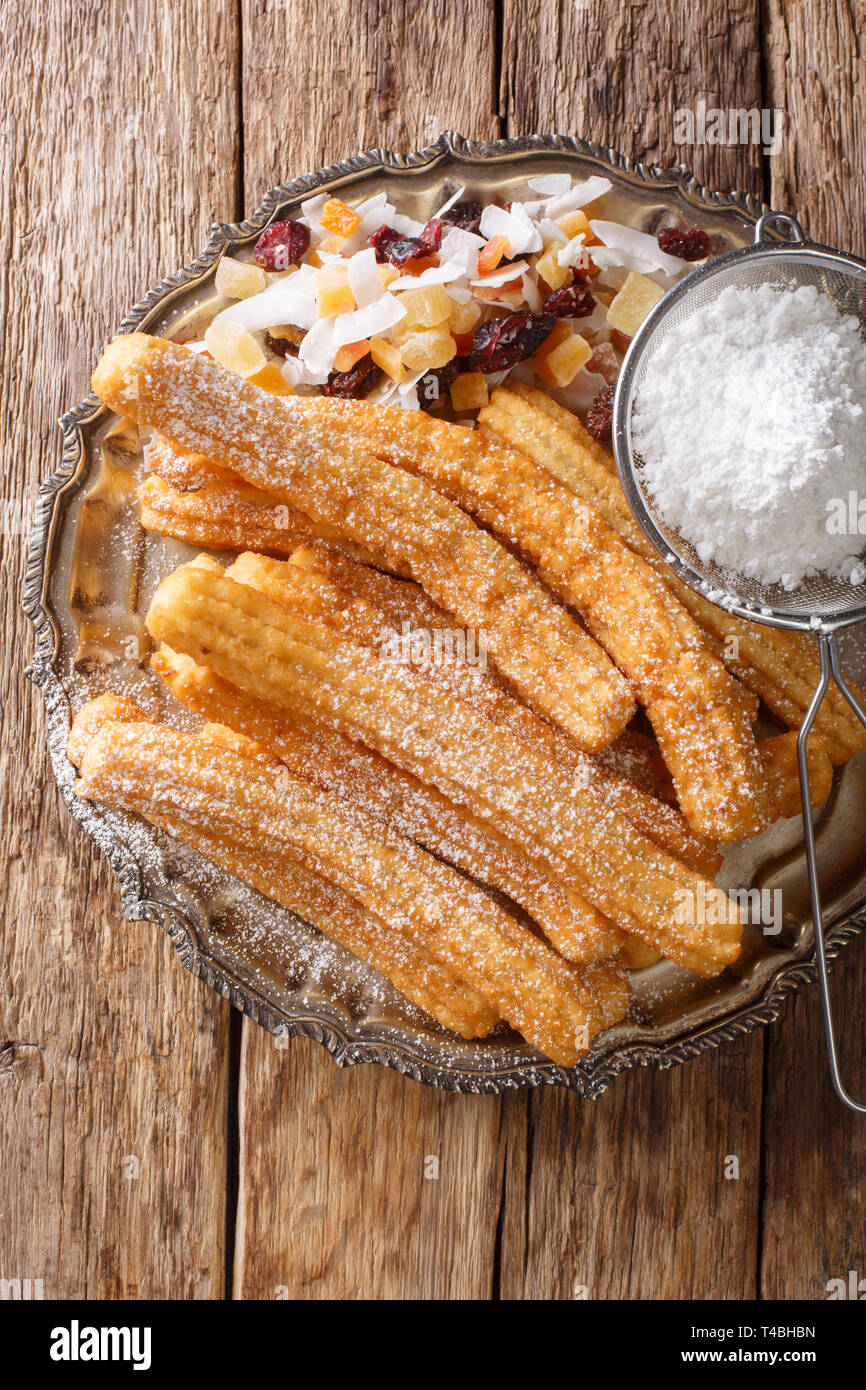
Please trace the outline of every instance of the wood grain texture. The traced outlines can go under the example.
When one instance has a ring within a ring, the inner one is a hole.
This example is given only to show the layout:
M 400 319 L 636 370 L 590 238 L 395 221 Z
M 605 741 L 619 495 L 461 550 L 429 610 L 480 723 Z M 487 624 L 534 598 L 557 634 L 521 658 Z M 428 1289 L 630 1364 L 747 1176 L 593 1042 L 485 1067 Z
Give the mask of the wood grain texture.
M 675 111 L 706 101 L 708 107 L 761 107 L 761 50 L 759 0 L 703 0 L 673 4 L 666 0 L 631 0 L 626 4 L 611 4 L 606 0 L 504 0 L 503 53 L 500 105 L 507 135 L 547 131 L 580 135 L 636 159 L 666 166 L 684 162 L 708 187 L 761 192 L 761 157 L 757 147 L 675 144 Z
M 0 1027 L 0 1277 L 41 1279 L 47 1297 L 211 1297 L 223 1293 L 227 1008 L 186 974 L 157 926 L 123 923 L 113 877 L 59 802 L 45 755 L 40 703 L 21 676 L 31 647 L 30 629 L 19 610 L 25 538 L 5 530 L 0 567 L 3 734 L 0 755 L 0 820 L 3 847 Z M 230 4 L 205 1 L 170 8 L 146 0 L 112 4 L 8 4 L 3 7 L 4 213 L 0 226 L 4 245 L 2 408 L 6 498 L 30 503 L 40 480 L 56 467 L 60 452 L 56 416 L 87 392 L 90 368 L 105 337 L 143 290 L 199 247 L 214 213 L 232 208 L 235 182 L 235 35 Z
M 409 151 L 426 145 L 448 128 L 476 139 L 494 138 L 499 132 L 496 110 L 495 6 L 492 0 L 269 0 L 242 0 L 245 185 L 249 210 L 273 184 L 376 146 Z
M 866 1164 L 866 1121 L 843 1109 L 831 1090 L 817 987 L 793 999 L 782 1022 L 769 1032 L 766 1079 L 765 1158 L 766 1181 L 763 1217 L 762 1295 L 771 1298 L 827 1298 L 830 1279 L 848 1280 L 849 1269 L 866 1278 L 866 1200 L 862 1187 Z M 797 214 L 812 237 L 863 255 L 866 250 L 866 134 L 864 108 L 866 7 L 861 0 L 804 0 L 798 4 L 770 0 L 767 6 L 768 103 L 785 111 L 786 122 L 781 152 L 771 161 L 771 205 Z M 855 1098 L 866 1102 L 866 1067 L 862 1021 L 866 1013 L 866 952 L 862 938 L 847 948 L 834 968 L 832 986 L 843 1079 Z

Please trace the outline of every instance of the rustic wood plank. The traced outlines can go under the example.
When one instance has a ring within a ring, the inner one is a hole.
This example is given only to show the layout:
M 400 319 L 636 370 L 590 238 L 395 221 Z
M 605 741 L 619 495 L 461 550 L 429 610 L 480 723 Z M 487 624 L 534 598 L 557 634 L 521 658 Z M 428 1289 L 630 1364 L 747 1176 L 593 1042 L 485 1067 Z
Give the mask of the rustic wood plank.
M 0 594 L 5 649 L 0 671 L 4 730 L 0 751 L 0 820 L 4 854 L 0 1018 L 0 1276 L 43 1280 L 44 1297 L 219 1297 L 223 1292 L 228 1009 L 187 975 L 157 926 L 122 922 L 115 885 L 99 854 L 70 821 L 58 799 L 43 748 L 41 704 L 21 677 L 32 639 L 19 609 L 25 540 L 9 532 L 1 537 Z M 3 155 L 3 367 L 0 377 L 7 498 L 28 503 L 59 457 L 55 417 L 87 391 L 90 366 L 110 330 L 147 286 L 199 248 L 213 217 L 234 209 L 237 27 L 230 0 L 198 0 L 170 9 L 147 0 L 128 0 L 109 6 L 8 4 L 3 9 L 4 60 L 0 93 L 7 124 Z
M 612 147 L 635 159 L 665 166 L 685 162 L 708 187 L 761 192 L 761 154 L 751 146 L 679 145 L 674 143 L 675 112 L 704 100 L 708 107 L 761 108 L 761 51 L 758 0 L 732 0 L 721 7 L 715 0 L 670 5 L 666 0 L 630 0 L 629 4 L 611 5 L 605 0 L 505 0 L 500 108 L 508 135 L 534 132 L 572 134 Z
M 837 1102 L 829 1081 L 817 987 L 793 1000 L 784 1018 L 770 1033 L 766 1082 L 765 1162 L 766 1175 L 761 1294 L 771 1298 L 827 1298 L 830 1279 L 848 1281 L 850 1269 L 866 1279 L 866 1206 L 861 1179 L 866 1161 L 866 1125 Z M 862 255 L 866 249 L 866 134 L 864 110 L 866 4 L 832 0 L 794 4 L 771 0 L 767 7 L 768 103 L 786 111 L 786 127 L 780 152 L 771 162 L 773 206 L 796 213 L 811 236 Z M 866 1069 L 861 1022 L 866 1010 L 866 952 L 862 939 L 848 947 L 834 968 L 832 986 L 843 1073 L 847 1088 L 861 1101 L 866 1093 Z
M 758 1034 L 669 1073 L 640 1072 L 621 1078 L 593 1104 L 554 1091 L 534 1093 L 529 1108 L 527 1152 L 521 1155 L 519 1126 L 507 1157 L 501 1266 L 501 1296 L 532 1299 L 734 1297 L 754 1296 L 757 1255 L 761 1092 L 763 1038 Z M 554 131 L 576 134 L 661 166 L 684 162 L 709 186 L 761 190 L 760 148 L 674 144 L 674 112 L 704 99 L 711 106 L 762 107 L 758 4 L 740 0 L 722 9 L 706 0 L 685 7 L 644 2 L 612 7 L 595 0 L 583 6 L 555 0 L 506 0 L 501 106 L 509 134 Z M 724 1177 L 728 1156 L 738 1159 L 739 1179 Z
M 466 0 L 457 7 L 448 0 L 366 0 L 351 6 L 339 0 L 243 0 L 244 110 L 245 184 L 248 210 L 254 207 L 268 187 L 289 177 L 345 158 L 358 151 L 382 146 L 409 151 L 420 148 L 449 128 L 478 139 L 495 137 L 499 132 L 495 108 L 495 17 L 493 0 Z
M 237 1297 L 490 1297 L 492 1288 L 502 1160 L 498 1144 L 499 1100 L 443 1095 L 370 1065 L 340 1072 L 320 1047 L 298 1039 L 282 1052 L 260 1030 L 245 1024 L 242 1073 L 241 1150 L 235 1291 Z M 323 3 L 268 4 L 252 0 L 244 4 L 243 53 L 245 184 L 248 209 L 275 183 L 375 145 L 415 150 L 449 127 L 480 139 L 498 133 L 494 109 L 495 62 L 493 5 L 487 0 L 382 3 L 376 0 L 352 7 L 330 0 Z M 439 1159 L 439 1179 L 424 1178 L 424 1155 Z

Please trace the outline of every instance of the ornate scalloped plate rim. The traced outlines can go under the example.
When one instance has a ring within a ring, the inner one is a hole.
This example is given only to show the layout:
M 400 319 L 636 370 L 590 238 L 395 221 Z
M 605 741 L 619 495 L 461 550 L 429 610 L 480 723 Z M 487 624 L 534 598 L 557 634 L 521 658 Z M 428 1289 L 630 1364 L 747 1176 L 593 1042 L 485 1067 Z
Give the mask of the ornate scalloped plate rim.
M 361 1023 L 356 1032 L 332 1019 L 310 1011 L 278 1012 L 259 991 L 210 958 L 200 947 L 191 924 L 175 906 L 143 896 L 143 874 L 110 816 L 74 798 L 74 772 L 64 750 L 71 714 L 68 694 L 55 668 L 60 633 L 47 597 L 51 554 L 65 494 L 74 489 L 85 461 L 84 426 L 95 423 L 106 410 L 92 393 L 59 419 L 64 442 L 60 466 L 40 487 L 27 559 L 22 608 L 36 630 L 36 649 L 27 673 L 41 691 L 46 705 L 47 738 L 55 779 L 72 816 L 107 856 L 118 880 L 125 919 L 157 921 L 171 938 L 184 967 L 277 1037 L 308 1036 L 324 1046 L 338 1065 L 380 1064 L 430 1086 L 457 1092 L 489 1094 L 544 1085 L 563 1085 L 590 1099 L 600 1094 L 618 1074 L 635 1067 L 671 1068 L 777 1019 L 789 994 L 817 978 L 813 957 L 784 962 L 770 977 L 759 1000 L 663 1044 L 640 1041 L 587 1057 L 572 1070 L 544 1060 L 477 1069 L 431 1062 L 404 1043 Z M 770 209 L 751 194 L 718 192 L 703 188 L 684 165 L 666 169 L 634 162 L 614 150 L 568 136 L 535 136 L 475 143 L 453 132 L 445 132 L 432 145 L 408 155 L 376 148 L 269 190 L 256 212 L 242 223 L 217 223 L 199 256 L 152 288 L 125 317 L 117 331 L 124 334 L 146 328 L 175 298 L 205 280 L 227 244 L 247 241 L 260 232 L 280 206 L 322 187 L 338 188 L 361 173 L 433 167 L 451 156 L 481 165 L 538 152 L 576 154 L 639 184 L 673 188 L 697 208 L 733 208 L 753 222 Z M 830 927 L 827 943 L 830 958 L 866 927 L 866 903 L 852 907 Z

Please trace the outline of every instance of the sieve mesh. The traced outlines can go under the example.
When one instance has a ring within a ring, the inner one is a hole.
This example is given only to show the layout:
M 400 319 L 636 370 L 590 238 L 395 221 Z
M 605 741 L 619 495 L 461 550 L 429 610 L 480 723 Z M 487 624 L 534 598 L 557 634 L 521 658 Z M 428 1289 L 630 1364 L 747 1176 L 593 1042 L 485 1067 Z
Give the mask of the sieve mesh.
M 840 627 L 866 618 L 866 583 L 855 585 L 818 575 L 805 579 L 797 589 L 788 592 L 780 585 L 764 585 L 752 578 L 701 559 L 692 545 L 661 517 L 643 479 L 643 460 L 631 446 L 631 411 L 649 363 L 670 331 L 729 287 L 754 288 L 769 283 L 791 289 L 810 284 L 831 297 L 840 312 L 857 317 L 866 338 L 866 265 L 849 256 L 805 243 L 759 244 L 719 258 L 692 274 L 664 298 L 642 326 L 631 347 L 618 385 L 615 407 L 614 444 L 621 478 L 633 510 L 653 541 L 689 583 L 723 606 L 765 622 L 794 627 Z

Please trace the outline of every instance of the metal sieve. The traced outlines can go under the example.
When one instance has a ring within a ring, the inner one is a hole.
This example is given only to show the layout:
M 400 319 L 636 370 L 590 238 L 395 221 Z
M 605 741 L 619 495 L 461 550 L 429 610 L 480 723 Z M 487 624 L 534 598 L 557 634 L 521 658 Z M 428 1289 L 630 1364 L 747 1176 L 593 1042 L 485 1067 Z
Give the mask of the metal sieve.
M 667 293 L 644 320 L 628 351 L 617 384 L 613 414 L 613 445 L 620 478 L 631 509 L 650 541 L 682 579 L 706 598 L 739 617 L 777 627 L 812 632 L 819 647 L 820 679 L 798 734 L 797 750 L 816 957 L 832 1081 L 839 1098 L 853 1110 L 866 1114 L 866 1107 L 849 1096 L 841 1081 L 829 993 L 823 917 L 805 743 L 832 678 L 865 727 L 866 711 L 842 675 L 837 635 L 843 629 L 866 619 L 866 583 L 854 585 L 818 575 L 807 579 L 792 592 L 779 585 L 765 586 L 753 579 L 701 559 L 692 545 L 661 517 L 643 479 L 643 461 L 631 444 L 632 409 L 648 364 L 670 331 L 728 287 L 753 288 L 769 283 L 791 290 L 807 284 L 830 296 L 840 312 L 858 317 L 866 337 L 866 263 L 840 251 L 807 241 L 797 220 L 786 215 L 769 213 L 759 219 L 752 244 L 705 263 Z M 787 232 L 786 240 L 768 240 L 766 234 L 772 224 Z

